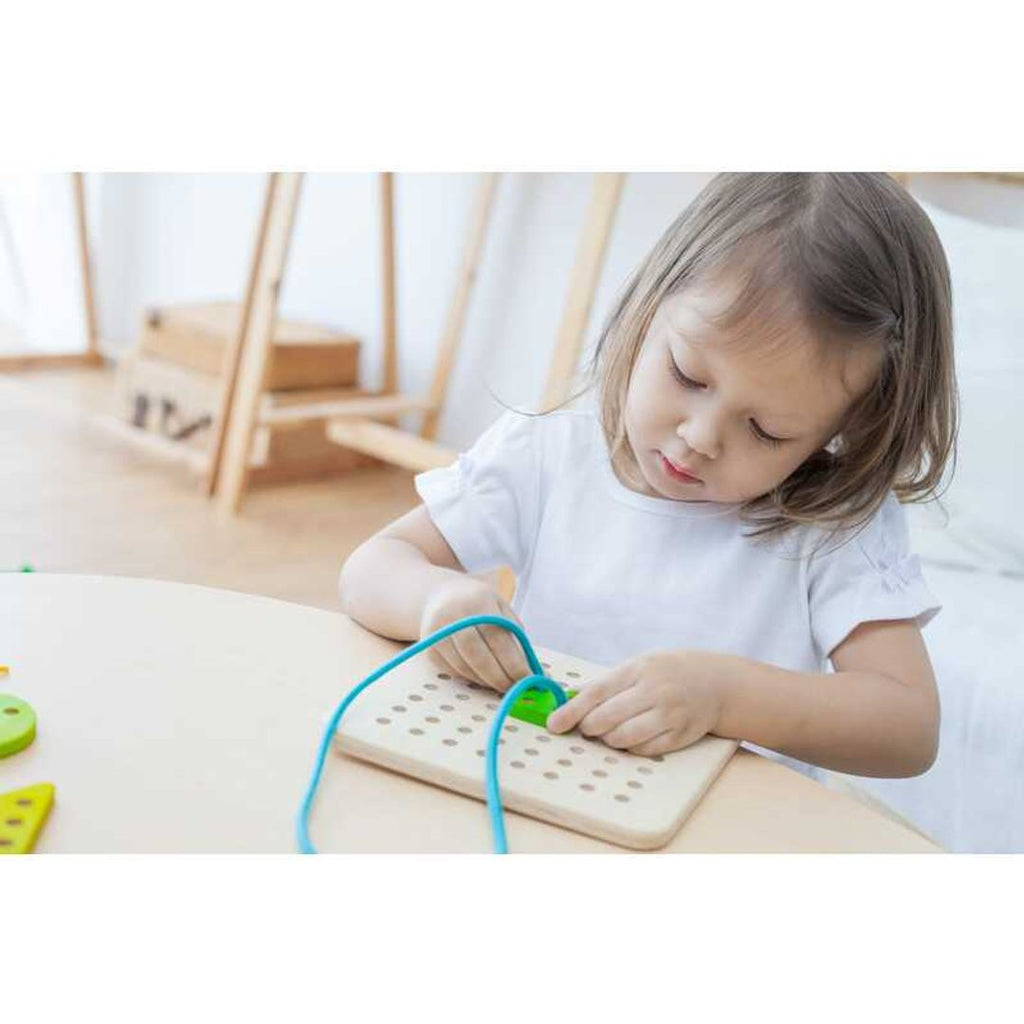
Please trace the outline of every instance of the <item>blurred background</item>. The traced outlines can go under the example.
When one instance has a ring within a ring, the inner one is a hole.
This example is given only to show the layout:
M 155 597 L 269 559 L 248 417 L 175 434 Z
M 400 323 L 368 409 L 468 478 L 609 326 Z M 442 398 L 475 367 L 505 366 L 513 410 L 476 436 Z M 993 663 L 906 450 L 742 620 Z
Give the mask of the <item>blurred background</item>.
M 313 440 L 329 420 L 310 420 L 269 442 L 256 423 L 247 474 L 231 516 L 218 517 L 203 486 L 225 401 L 225 362 L 239 345 L 269 189 L 265 174 L 103 174 L 0 175 L 0 340 L 6 448 L 0 566 L 31 564 L 54 570 L 156 575 L 254 590 L 331 607 L 338 566 L 354 544 L 414 502 L 410 468 L 366 455 L 345 461 L 341 445 Z M 585 360 L 620 286 L 663 230 L 710 178 L 704 174 L 351 174 L 303 175 L 281 264 L 276 316 L 325 353 L 334 340 L 335 360 L 286 383 L 289 404 L 344 398 L 337 388 L 427 396 L 444 361 L 444 389 L 432 433 L 440 457 L 467 447 L 502 409 L 498 401 L 534 410 L 542 404 L 564 336 L 578 334 L 575 361 Z M 1024 256 L 1024 191 L 1021 174 L 898 174 L 931 218 L 946 248 L 954 279 L 958 367 L 964 411 L 961 462 L 950 500 L 962 492 L 963 531 L 939 512 L 920 517 L 920 545 L 942 560 L 1024 572 L 1019 529 L 1012 511 L 1021 504 L 1016 394 L 1024 371 L 1024 294 L 1018 280 Z M 103 361 L 85 366 L 24 357 L 87 352 L 91 334 Z M 385 421 L 411 434 L 419 433 L 422 412 L 406 412 Z M 232 556 L 245 531 L 258 531 L 261 545 Z M 600 179 L 620 179 L 616 195 L 600 197 Z M 390 192 L 390 223 L 384 223 L 384 177 Z M 395 364 L 389 386 L 385 363 L 389 343 Z M 482 217 L 481 194 L 489 178 L 492 190 Z M 206 354 L 175 349 L 208 343 Z M 439 360 L 444 337 L 451 341 L 448 358 Z
M 416 504 L 413 473 L 455 459 L 508 405 L 537 410 L 568 395 L 619 290 L 655 240 L 711 177 L 697 173 L 321 174 L 97 174 L 0 175 L 0 569 L 152 577 L 228 588 L 334 609 L 339 568 L 356 545 Z M 1024 391 L 1024 173 L 899 173 L 895 175 L 933 220 L 952 270 L 961 425 L 957 471 L 941 502 L 907 508 L 913 544 L 944 610 L 925 632 L 943 698 L 943 747 L 935 767 L 919 780 L 861 780 L 877 798 L 952 849 L 1024 850 L 1022 770 L 1019 621 L 1024 611 L 1024 479 L 1019 395 Z

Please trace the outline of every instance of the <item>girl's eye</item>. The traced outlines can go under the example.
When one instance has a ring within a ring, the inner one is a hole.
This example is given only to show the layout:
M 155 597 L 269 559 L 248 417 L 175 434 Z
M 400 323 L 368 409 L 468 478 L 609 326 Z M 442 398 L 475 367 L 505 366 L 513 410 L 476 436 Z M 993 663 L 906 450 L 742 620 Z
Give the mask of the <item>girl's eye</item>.
M 751 432 L 758 440 L 772 448 L 778 448 L 783 439 L 776 438 L 763 432 L 752 419 L 750 423 Z
M 690 389 L 700 389 L 706 386 L 684 375 L 670 355 L 669 359 L 670 371 L 677 381 L 683 386 Z

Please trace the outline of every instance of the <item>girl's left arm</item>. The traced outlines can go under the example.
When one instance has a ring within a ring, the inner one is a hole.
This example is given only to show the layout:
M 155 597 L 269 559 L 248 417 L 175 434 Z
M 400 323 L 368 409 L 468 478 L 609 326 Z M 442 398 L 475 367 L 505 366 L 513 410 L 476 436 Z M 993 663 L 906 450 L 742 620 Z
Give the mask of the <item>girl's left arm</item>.
M 919 628 L 911 619 L 861 623 L 830 655 L 834 673 L 800 673 L 740 658 L 723 677 L 723 699 L 716 734 L 750 741 L 807 762 L 846 773 L 868 776 L 903 777 L 921 774 L 934 763 L 938 747 L 940 705 L 931 663 Z
M 861 623 L 832 653 L 833 674 L 793 671 L 737 656 L 697 650 L 659 651 L 625 662 L 593 682 L 549 717 L 549 728 L 560 733 L 578 726 L 582 733 L 639 754 L 651 755 L 685 747 L 707 733 L 748 741 L 806 762 L 846 773 L 868 776 L 903 777 L 924 773 L 934 761 L 938 745 L 939 701 L 929 657 L 917 625 L 911 619 Z

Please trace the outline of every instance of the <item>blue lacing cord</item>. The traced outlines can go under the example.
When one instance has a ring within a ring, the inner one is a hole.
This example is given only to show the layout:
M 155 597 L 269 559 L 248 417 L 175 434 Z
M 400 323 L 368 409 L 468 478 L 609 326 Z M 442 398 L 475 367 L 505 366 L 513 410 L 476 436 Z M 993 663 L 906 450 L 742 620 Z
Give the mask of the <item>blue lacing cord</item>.
M 486 794 L 496 853 L 508 853 L 498 782 L 497 751 L 502 725 L 516 700 L 526 689 L 545 689 L 552 693 L 557 707 L 567 700 L 561 688 L 546 676 L 530 642 L 518 624 L 504 617 L 484 615 L 469 617 L 448 625 L 408 648 L 375 671 L 350 691 L 337 707 L 325 729 L 317 755 L 312 776 L 301 805 L 297 821 L 297 839 L 300 852 L 311 855 L 316 852 L 309 837 L 308 826 L 310 810 L 319 784 L 331 740 L 344 713 L 355 699 L 368 687 L 396 667 L 456 632 L 481 625 L 492 625 L 511 631 L 520 643 L 533 674 L 520 680 L 505 694 L 493 720 L 487 744 L 485 761 Z
M 498 783 L 498 769 L 497 760 L 499 740 L 503 724 L 513 705 L 522 693 L 530 689 L 546 689 L 554 695 L 556 707 L 566 703 L 566 695 L 558 685 L 542 674 L 535 674 L 519 681 L 506 693 L 493 719 L 486 748 L 486 798 L 491 822 L 495 853 L 506 854 L 508 850 Z

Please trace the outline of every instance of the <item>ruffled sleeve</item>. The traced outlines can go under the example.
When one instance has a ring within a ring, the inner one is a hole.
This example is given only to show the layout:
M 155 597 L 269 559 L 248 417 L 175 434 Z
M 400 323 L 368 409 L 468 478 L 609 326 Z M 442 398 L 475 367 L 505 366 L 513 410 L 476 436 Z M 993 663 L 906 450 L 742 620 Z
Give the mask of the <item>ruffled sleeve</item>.
M 490 426 L 470 449 L 449 466 L 424 472 L 414 477 L 414 484 L 434 523 L 445 538 L 467 572 L 478 573 L 506 565 L 519 575 L 523 570 L 537 530 L 540 503 L 541 467 L 538 437 L 539 417 L 508 411 Z
M 924 581 L 919 558 L 911 550 L 905 511 L 891 492 L 869 524 L 858 534 L 838 545 L 832 542 L 811 559 L 808 571 L 808 586 L 811 632 L 820 656 L 825 659 L 860 623 L 871 621 L 913 619 L 922 629 L 942 608 Z

